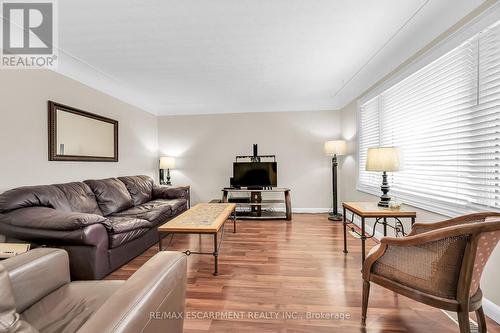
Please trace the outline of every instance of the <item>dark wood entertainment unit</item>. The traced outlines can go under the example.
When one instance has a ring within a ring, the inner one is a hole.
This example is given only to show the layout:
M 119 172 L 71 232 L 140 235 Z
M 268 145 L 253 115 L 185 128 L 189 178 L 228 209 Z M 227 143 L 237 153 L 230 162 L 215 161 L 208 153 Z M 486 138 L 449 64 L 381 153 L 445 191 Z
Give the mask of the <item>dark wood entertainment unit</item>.
M 291 222 L 292 217 L 291 198 L 290 194 L 291 190 L 287 188 L 273 188 L 257 189 L 235 188 L 224 188 L 222 202 L 229 202 L 236 203 L 237 207 L 240 208 L 237 212 L 237 219 L 283 219 Z M 276 194 L 283 193 L 283 199 L 271 198 L 265 198 L 265 196 Z M 278 207 L 278 209 L 280 205 L 284 205 L 285 211 L 275 211 L 270 209 Z

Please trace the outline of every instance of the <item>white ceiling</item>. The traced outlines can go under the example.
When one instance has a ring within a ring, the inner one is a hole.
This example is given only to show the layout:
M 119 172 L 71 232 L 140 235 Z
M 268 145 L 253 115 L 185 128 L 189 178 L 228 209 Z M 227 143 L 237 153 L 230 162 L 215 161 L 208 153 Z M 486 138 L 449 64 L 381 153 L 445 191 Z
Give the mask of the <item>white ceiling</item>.
M 59 2 L 59 24 L 60 72 L 158 115 L 278 111 L 294 111 L 336 109 L 348 103 L 482 3 L 480 0 L 200 0 L 73 0 Z

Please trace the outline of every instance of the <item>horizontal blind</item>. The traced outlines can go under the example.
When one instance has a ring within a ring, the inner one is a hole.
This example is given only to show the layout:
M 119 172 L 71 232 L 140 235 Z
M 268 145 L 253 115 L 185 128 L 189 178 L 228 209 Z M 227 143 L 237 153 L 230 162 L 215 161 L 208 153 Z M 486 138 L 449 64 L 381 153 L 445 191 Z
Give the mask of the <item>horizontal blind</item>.
M 367 148 L 381 146 L 398 146 L 402 152 L 403 169 L 390 175 L 391 193 L 406 202 L 425 208 L 453 214 L 481 210 L 500 209 L 500 146 L 500 25 L 496 24 L 382 93 L 360 106 L 359 163 L 359 188 L 377 191 L 381 182 L 380 174 L 365 171 Z
M 358 156 L 359 160 L 359 165 L 366 165 L 368 147 L 378 146 L 380 141 L 380 130 L 378 106 L 378 97 L 361 106 L 360 118 L 360 122 L 363 126 L 363 131 L 364 135 L 359 136 L 359 147 L 360 147 Z M 373 173 L 365 172 L 359 172 L 359 183 L 366 185 L 373 186 L 377 184 L 377 178 Z

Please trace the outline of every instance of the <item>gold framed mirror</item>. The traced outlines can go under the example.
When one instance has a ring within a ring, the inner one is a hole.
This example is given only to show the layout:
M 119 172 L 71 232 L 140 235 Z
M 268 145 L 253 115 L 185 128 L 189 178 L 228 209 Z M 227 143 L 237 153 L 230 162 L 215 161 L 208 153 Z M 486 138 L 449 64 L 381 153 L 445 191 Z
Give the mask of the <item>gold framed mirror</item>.
M 49 161 L 85 161 L 108 162 L 118 162 L 118 121 L 51 101 L 48 101 L 48 117 Z

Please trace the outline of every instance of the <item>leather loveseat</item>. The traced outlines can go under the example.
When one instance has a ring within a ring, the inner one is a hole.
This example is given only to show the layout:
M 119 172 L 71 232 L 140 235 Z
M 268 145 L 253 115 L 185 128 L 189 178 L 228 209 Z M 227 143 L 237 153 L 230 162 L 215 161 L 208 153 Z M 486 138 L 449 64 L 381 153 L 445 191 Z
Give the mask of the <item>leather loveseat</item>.
M 158 241 L 157 227 L 186 210 L 189 203 L 189 192 L 187 187 L 171 187 L 155 185 L 149 176 L 131 176 L 61 184 L 20 187 L 0 194 L 0 233 L 10 238 L 26 241 L 39 245 L 64 248 L 69 254 L 72 278 L 78 280 L 100 279 L 143 252 Z
M 112 333 L 133 333 L 137 332 L 150 333 L 162 332 L 179 333 L 183 331 L 183 316 L 167 318 L 159 315 L 173 313 L 183 313 L 185 306 L 186 274 L 187 266 L 186 256 L 178 252 L 163 251 L 155 255 L 126 281 L 82 281 L 70 282 L 68 255 L 63 249 L 38 248 L 26 253 L 0 262 L 0 331 L 16 333 Z

